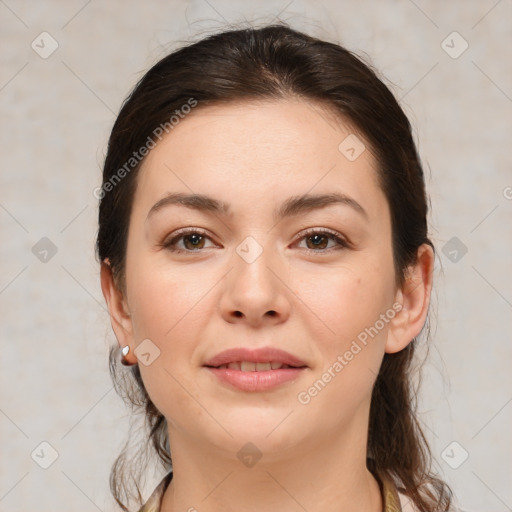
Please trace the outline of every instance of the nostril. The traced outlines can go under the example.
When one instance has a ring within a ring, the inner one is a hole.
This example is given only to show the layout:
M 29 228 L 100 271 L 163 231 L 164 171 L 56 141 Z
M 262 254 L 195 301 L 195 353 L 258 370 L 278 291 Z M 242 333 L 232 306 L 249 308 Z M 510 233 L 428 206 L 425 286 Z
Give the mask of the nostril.
M 235 310 L 234 315 L 239 318 L 242 317 L 243 317 L 243 313 L 240 312 L 240 311 L 236 311 Z
M 271 310 L 267 312 L 267 315 L 270 316 L 276 316 L 277 313 L 273 310 Z

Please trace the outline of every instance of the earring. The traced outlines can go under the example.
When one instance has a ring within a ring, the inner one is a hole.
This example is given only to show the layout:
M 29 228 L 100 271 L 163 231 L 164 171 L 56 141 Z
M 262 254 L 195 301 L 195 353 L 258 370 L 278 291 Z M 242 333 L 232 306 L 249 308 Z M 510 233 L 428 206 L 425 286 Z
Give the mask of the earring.
M 130 349 L 129 345 L 125 345 L 127 346 L 122 347 L 121 352 L 122 356 L 121 357 L 121 363 L 126 366 L 130 366 L 134 364 L 127 361 L 126 357 L 128 354 L 130 350 Z

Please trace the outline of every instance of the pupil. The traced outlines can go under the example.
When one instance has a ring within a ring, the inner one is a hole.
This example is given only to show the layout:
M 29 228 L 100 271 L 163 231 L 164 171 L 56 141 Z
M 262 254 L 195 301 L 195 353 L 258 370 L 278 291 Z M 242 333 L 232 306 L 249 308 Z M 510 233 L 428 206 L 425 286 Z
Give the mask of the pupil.
M 321 247 L 321 248 L 325 247 L 325 241 L 326 237 L 324 235 L 320 235 L 316 234 L 318 235 L 313 235 L 309 237 L 312 243 L 315 248 Z
M 192 234 L 187 237 L 189 244 L 196 247 L 199 246 L 202 240 L 202 235 L 194 234 Z

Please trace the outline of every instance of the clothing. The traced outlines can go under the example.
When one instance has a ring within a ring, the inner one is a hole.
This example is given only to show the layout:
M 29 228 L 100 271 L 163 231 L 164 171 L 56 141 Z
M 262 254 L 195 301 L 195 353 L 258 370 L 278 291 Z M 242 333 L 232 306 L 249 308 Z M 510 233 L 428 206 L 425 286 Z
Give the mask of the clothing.
M 381 475 L 374 471 L 372 471 L 378 482 L 381 492 L 382 499 L 384 506 L 383 508 L 384 512 L 414 512 L 415 509 L 405 496 L 399 493 L 390 478 L 385 475 Z M 162 480 L 158 485 L 150 497 L 138 512 L 160 512 L 161 502 L 165 491 L 172 479 L 172 469 Z
M 161 503 L 164 493 L 172 479 L 173 474 L 172 469 L 162 480 L 155 489 L 149 498 L 139 511 L 140 512 L 160 512 Z

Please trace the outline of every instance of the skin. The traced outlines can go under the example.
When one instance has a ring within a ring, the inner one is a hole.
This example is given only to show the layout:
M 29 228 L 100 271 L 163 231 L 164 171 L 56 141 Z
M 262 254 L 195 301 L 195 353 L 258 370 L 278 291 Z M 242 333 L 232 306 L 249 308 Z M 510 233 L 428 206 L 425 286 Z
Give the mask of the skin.
M 162 512 L 197 510 L 202 512 L 266 510 L 324 512 L 331 510 L 381 512 L 382 504 L 377 482 L 366 468 L 366 449 L 371 391 L 384 354 L 400 351 L 418 335 L 425 322 L 430 298 L 433 252 L 426 244 L 418 249 L 418 262 L 408 270 L 404 286 L 398 287 L 393 265 L 390 216 L 387 201 L 377 182 L 377 166 L 368 147 L 355 161 L 349 161 L 337 148 L 353 128 L 320 106 L 303 100 L 288 99 L 204 107 L 187 116 L 147 156 L 140 171 L 130 222 L 127 249 L 125 293 L 114 281 L 107 261 L 101 267 L 102 290 L 109 308 L 112 325 L 120 346 L 130 345 L 129 362 L 138 363 L 133 350 L 146 338 L 159 348 L 161 354 L 149 365 L 138 364 L 150 398 L 167 419 L 175 475 L 163 498 Z M 221 350 L 237 347 L 275 346 L 303 359 L 309 367 L 295 380 L 263 393 L 235 390 L 218 381 L 202 364 Z M 307 405 L 297 401 L 298 393 L 309 389 L 365 329 L 373 325 L 396 302 L 402 308 Z M 288 197 L 336 192 L 349 196 L 365 210 L 366 217 L 347 204 L 329 205 L 275 221 L 272 214 Z M 147 216 L 154 204 L 171 192 L 204 194 L 230 204 L 227 214 L 198 211 L 178 204 L 168 205 Z M 194 250 L 194 237 L 177 239 L 175 247 L 189 252 L 177 253 L 161 245 L 184 227 L 200 229 L 207 235 Z M 248 235 L 255 239 L 263 251 L 254 262 L 247 263 L 235 250 Z M 263 454 L 252 468 L 241 463 L 236 454 L 249 441 Z M 322 230 L 337 230 L 349 244 L 346 248 L 322 236 Z M 308 227 L 320 232 L 320 239 L 302 234 Z

